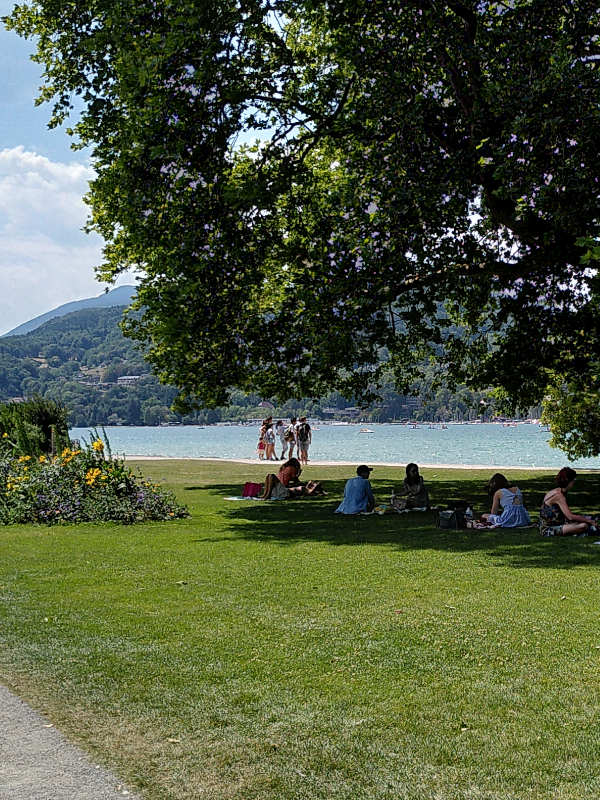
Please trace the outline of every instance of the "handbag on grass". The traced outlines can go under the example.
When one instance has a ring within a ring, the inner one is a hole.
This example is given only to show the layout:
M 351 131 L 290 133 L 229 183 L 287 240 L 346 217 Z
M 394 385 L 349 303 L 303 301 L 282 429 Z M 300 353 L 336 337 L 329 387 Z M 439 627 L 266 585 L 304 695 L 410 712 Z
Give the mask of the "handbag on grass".
M 246 482 L 243 487 L 242 497 L 257 497 L 261 494 L 263 489 L 263 485 L 259 483 L 251 482 Z

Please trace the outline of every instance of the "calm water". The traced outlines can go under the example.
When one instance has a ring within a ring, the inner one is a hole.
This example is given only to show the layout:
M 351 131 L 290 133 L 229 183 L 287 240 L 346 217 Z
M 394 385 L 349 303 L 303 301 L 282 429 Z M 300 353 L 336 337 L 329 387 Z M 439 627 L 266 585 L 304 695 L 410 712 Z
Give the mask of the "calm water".
M 367 426 L 373 433 L 360 433 L 361 425 L 321 425 L 314 431 L 310 457 L 315 460 L 364 462 L 369 464 L 391 462 L 406 463 L 412 461 L 422 464 L 449 464 L 539 467 L 560 467 L 569 463 L 563 453 L 548 446 L 549 433 L 531 423 L 505 428 L 497 424 L 449 425 L 447 429 L 429 428 L 426 424 L 414 429 L 407 426 L 371 423 Z M 256 458 L 257 426 L 174 426 L 170 427 L 107 427 L 106 431 L 113 451 L 119 454 L 173 457 L 240 458 Z M 600 458 L 578 460 L 571 465 L 577 468 L 600 468 Z M 75 438 L 90 438 L 89 429 L 73 429 L 70 434 Z

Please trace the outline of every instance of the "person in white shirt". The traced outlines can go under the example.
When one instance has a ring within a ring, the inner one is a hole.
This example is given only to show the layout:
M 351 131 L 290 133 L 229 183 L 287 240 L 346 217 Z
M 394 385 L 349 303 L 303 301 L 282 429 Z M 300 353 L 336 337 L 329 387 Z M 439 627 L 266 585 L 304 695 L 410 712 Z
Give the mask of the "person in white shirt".
M 282 420 L 278 420 L 275 425 L 275 435 L 279 440 L 282 448 L 281 453 L 280 460 L 283 460 L 285 453 L 287 449 L 287 443 L 285 439 L 285 432 L 286 428 Z
M 297 444 L 297 421 L 296 417 L 290 417 L 290 424 L 286 427 L 284 435 L 286 443 L 289 448 L 287 455 L 288 459 L 293 456 L 294 449 Z M 284 458 L 285 450 L 281 457 Z
M 275 434 L 272 423 L 268 423 L 265 432 L 264 436 L 265 448 L 265 460 L 277 460 L 275 453 Z

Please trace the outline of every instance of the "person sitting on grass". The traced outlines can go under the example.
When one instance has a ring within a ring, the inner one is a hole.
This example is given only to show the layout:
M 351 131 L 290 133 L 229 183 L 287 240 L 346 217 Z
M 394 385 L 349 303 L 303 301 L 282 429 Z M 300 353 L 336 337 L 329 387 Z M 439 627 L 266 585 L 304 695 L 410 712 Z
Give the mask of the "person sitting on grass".
M 420 475 L 418 465 L 414 463 L 409 463 L 406 467 L 406 475 L 401 490 L 394 495 L 394 507 L 418 510 L 427 510 L 430 506 L 428 491 L 424 484 L 424 478 Z
M 356 468 L 357 477 L 347 480 L 344 491 L 344 498 L 334 513 L 351 514 L 357 514 L 363 512 L 372 512 L 375 506 L 375 502 L 373 493 L 369 478 L 372 469 L 365 465 L 361 465 Z
M 295 458 L 291 458 L 282 465 L 277 475 L 271 474 L 267 475 L 265 479 L 265 488 L 261 499 L 290 499 L 307 495 L 324 495 L 325 493 L 320 482 L 310 481 L 303 483 L 299 480 L 302 469 L 299 461 Z
M 545 537 L 556 536 L 581 535 L 589 534 L 597 536 L 598 532 L 595 521 L 592 517 L 576 514 L 570 510 L 565 495 L 573 486 L 576 476 L 576 471 L 568 467 L 563 467 L 556 476 L 557 487 L 547 492 L 543 499 L 540 515 L 540 534 Z
M 529 526 L 531 522 L 529 515 L 523 504 L 523 495 L 518 486 L 511 484 L 503 474 L 495 473 L 488 483 L 488 494 L 492 500 L 491 513 L 482 514 L 481 519 L 494 527 L 512 528 Z

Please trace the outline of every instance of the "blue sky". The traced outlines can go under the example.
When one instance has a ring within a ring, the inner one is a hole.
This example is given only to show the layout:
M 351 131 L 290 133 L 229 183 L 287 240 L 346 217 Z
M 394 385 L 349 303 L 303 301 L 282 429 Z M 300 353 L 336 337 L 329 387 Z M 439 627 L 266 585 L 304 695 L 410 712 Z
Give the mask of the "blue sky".
M 68 301 L 99 295 L 106 286 L 95 280 L 93 268 L 100 263 L 102 242 L 98 236 L 84 234 L 81 230 L 87 215 L 87 209 L 81 199 L 93 174 L 87 153 L 71 151 L 69 138 L 63 129 L 47 130 L 50 105 L 35 107 L 34 102 L 41 84 L 41 68 L 29 59 L 35 45 L 8 31 L 0 24 L 0 206 L 0 335 L 21 323 Z M 14 4 L 8 0 L 0 0 L 0 17 L 10 12 Z M 119 283 L 133 283 L 131 276 L 125 276 Z

